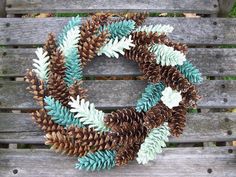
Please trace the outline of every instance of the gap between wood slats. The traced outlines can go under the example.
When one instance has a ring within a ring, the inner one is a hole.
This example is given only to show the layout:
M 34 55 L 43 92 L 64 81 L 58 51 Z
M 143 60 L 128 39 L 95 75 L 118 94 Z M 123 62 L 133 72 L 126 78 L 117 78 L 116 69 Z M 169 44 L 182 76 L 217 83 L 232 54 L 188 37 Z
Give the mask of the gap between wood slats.
M 124 176 L 148 177 L 156 176 L 165 177 L 175 176 L 182 177 L 194 177 L 198 176 L 205 177 L 211 176 L 218 177 L 235 177 L 235 170 L 236 166 L 235 155 L 236 147 L 226 146 L 228 147 L 222 147 L 190 148 L 165 148 L 162 153 L 157 155 L 157 158 L 146 165 L 138 165 L 136 161 L 132 161 L 127 166 L 117 167 L 111 170 L 106 170 L 98 172 L 89 172 L 76 170 L 74 167 L 77 162 L 77 157 L 69 157 L 64 155 L 60 155 L 50 150 L 38 150 L 20 149 L 14 150 L 0 149 L 0 175 L 3 177 L 9 177 L 15 175 L 12 173 L 17 171 L 17 176 L 32 177 L 70 177 L 74 175 L 81 176 L 92 177 L 95 175 L 99 177 L 120 177 Z
M 216 141 L 232 141 L 236 139 L 236 113 L 206 113 L 190 114 L 190 112 L 187 116 L 187 121 L 186 126 L 182 135 L 179 138 L 173 137 L 170 138 L 170 142 L 178 143 L 182 143 Z M 32 120 L 30 114 L 22 113 L 17 114 L 11 113 L 0 113 L 0 143 L 10 143 L 43 144 L 44 142 L 43 133 Z
M 179 42 L 187 43 L 193 45 L 211 45 L 232 44 L 236 44 L 236 34 L 235 36 L 236 28 L 236 19 L 230 18 L 172 18 L 168 17 L 162 18 L 155 17 L 151 18 L 148 18 L 145 23 L 146 25 L 155 24 L 168 24 L 172 25 L 176 29 L 170 34 L 170 38 Z M 57 33 L 61 30 L 62 26 L 66 24 L 70 18 L 6 18 L 2 18 L 0 21 L 0 45 L 34 45 L 43 44 L 45 41 L 49 32 L 53 32 Z
M 77 12 L 81 13 L 82 12 L 99 12 L 103 11 L 104 12 L 108 11 L 117 12 L 125 12 L 130 11 L 141 12 L 145 11 L 152 12 L 168 12 L 172 13 L 177 12 L 187 12 L 205 14 L 215 14 L 219 11 L 218 2 L 217 0 L 209 0 L 205 1 L 199 0 L 167 0 L 169 1 L 163 0 L 137 0 L 133 1 L 127 0 L 108 0 L 110 1 L 104 0 L 95 0 L 97 1 L 91 0 L 82 1 L 72 0 L 68 1 L 60 0 L 53 1 L 49 0 L 20 0 L 22 1 L 16 0 L 7 0 L 6 10 L 8 14 L 21 14 L 30 13 L 47 12 L 54 13 L 63 12 L 69 13 L 73 12 L 73 13 Z
M 93 81 L 84 81 L 84 87 L 89 90 L 89 95 L 88 99 L 95 104 L 98 108 L 107 109 L 115 109 L 119 108 L 124 107 L 134 106 L 146 86 L 146 82 L 137 80 L 97 80 Z M 236 107 L 236 81 L 212 80 L 207 80 L 202 84 L 198 86 L 200 94 L 203 98 L 198 103 L 199 108 L 229 108 Z M 0 81 L 0 109 L 34 109 L 38 108 L 33 100 L 32 95 L 26 91 L 27 84 L 25 82 L 11 81 Z
M 220 49 L 212 48 L 190 48 L 187 57 L 192 63 L 198 67 L 201 73 L 205 76 L 232 76 L 236 75 L 236 49 L 228 49 L 218 48 Z M 100 56 L 102 57 L 97 57 L 84 68 L 84 76 L 136 76 L 141 75 L 136 62 L 128 60 L 121 56 L 119 59 L 113 58 L 108 58 L 104 56 Z M 11 49 L 7 48 L 3 48 L 0 52 L 0 77 L 20 77 L 24 76 L 27 68 L 32 68 L 32 59 L 37 57 L 34 53 L 36 49 L 28 48 Z

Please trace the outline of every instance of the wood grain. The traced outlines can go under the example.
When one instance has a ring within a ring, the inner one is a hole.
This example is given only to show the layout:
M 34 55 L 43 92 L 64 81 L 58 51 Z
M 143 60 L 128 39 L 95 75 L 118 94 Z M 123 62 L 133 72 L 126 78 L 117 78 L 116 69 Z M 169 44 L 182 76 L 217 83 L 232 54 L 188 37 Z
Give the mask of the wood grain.
M 170 38 L 177 41 L 190 44 L 202 45 L 206 45 L 210 44 L 212 45 L 225 44 L 236 44 L 236 19 L 222 18 L 172 18 L 168 17 L 164 18 L 156 17 L 146 19 L 145 24 L 170 24 L 175 28 L 174 32 L 170 34 Z M 2 18 L 0 21 L 0 45 L 34 45 L 43 44 L 47 38 L 47 34 L 50 32 L 58 33 L 64 25 L 68 22 L 69 18 L 10 18 L 6 19 Z
M 236 76 L 236 49 L 232 49 L 202 48 L 190 48 L 187 57 L 194 65 L 198 67 L 201 73 L 205 76 Z M 128 60 L 123 57 L 118 58 L 120 59 L 111 58 L 111 59 L 104 56 L 100 56 L 102 57 L 97 57 L 84 68 L 84 76 L 127 76 L 129 75 L 136 76 L 141 74 L 136 63 Z M 3 48 L 0 52 L 0 77 L 20 77 L 24 76 L 27 68 L 32 68 L 32 59 L 36 57 L 35 53 L 34 53 L 36 49 L 28 48 L 21 48 L 17 49 Z
M 89 100 L 94 103 L 98 108 L 105 109 L 115 109 L 119 108 L 124 107 L 134 106 L 140 95 L 143 91 L 146 85 L 146 81 L 132 80 L 99 80 L 93 81 L 85 81 L 85 86 L 89 91 Z M 206 80 L 203 84 L 199 85 L 199 90 L 200 94 L 203 98 L 198 104 L 199 108 L 229 108 L 236 107 L 236 81 L 230 81 Z M 34 109 L 38 108 L 32 98 L 32 95 L 27 92 L 26 89 L 27 84 L 23 82 L 11 81 L 0 81 L 0 103 L 1 101 L 0 109 Z
M 2 149 L 0 151 L 0 176 L 5 177 L 19 176 L 20 177 L 65 177 L 78 176 L 91 177 L 95 176 L 102 177 L 151 177 L 149 176 L 168 177 L 174 176 L 183 177 L 198 177 L 196 176 L 205 177 L 211 176 L 218 177 L 235 177 L 235 170 L 236 166 L 235 155 L 236 147 L 218 147 L 210 148 L 212 147 L 198 148 L 165 148 L 163 153 L 159 154 L 155 160 L 146 165 L 139 165 L 134 161 L 125 166 L 98 172 L 89 172 L 76 170 L 74 167 L 78 160 L 74 157 L 63 156 L 49 150 L 30 149 L 18 149 L 14 150 Z M 18 172 L 17 174 L 13 174 L 13 170 Z
M 186 127 L 183 134 L 179 138 L 173 137 L 170 138 L 170 142 L 186 143 L 187 142 L 195 142 L 218 141 L 232 141 L 236 139 L 236 113 L 198 113 L 194 114 L 187 114 L 187 120 Z M 43 144 L 44 140 L 44 134 L 31 119 L 31 115 L 24 113 L 0 113 L 0 143 L 11 143 L 34 144 Z M 232 132 L 232 134 L 227 134 L 228 130 Z
M 120 1 L 112 0 L 95 0 L 97 1 L 91 0 L 82 1 L 74 0 L 67 1 L 61 0 L 53 0 L 55 1 L 47 0 L 7 0 L 7 13 L 14 14 L 30 13 L 45 12 L 55 13 L 56 12 L 65 12 L 69 13 L 74 12 L 97 12 L 104 11 L 120 12 L 135 11 L 135 12 L 139 11 L 144 12 L 142 11 L 155 12 L 188 12 L 206 14 L 212 14 L 216 13 L 219 9 L 217 0 L 209 0 L 205 1 L 199 0 L 167 0 L 169 1 L 161 0 L 118 0 Z

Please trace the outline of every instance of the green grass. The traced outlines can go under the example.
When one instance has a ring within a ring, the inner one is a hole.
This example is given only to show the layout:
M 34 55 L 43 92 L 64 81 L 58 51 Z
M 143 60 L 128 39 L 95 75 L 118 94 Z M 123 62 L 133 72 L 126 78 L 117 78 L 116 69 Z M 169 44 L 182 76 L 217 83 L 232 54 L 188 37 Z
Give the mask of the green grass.
M 220 45 L 219 49 L 220 48 L 236 48 L 236 45 L 234 44 L 223 44 L 225 45 Z
M 166 13 L 168 14 L 164 17 L 183 17 L 185 16 L 181 13 Z M 149 13 L 149 16 L 152 17 L 159 17 L 161 13 Z
M 226 76 L 222 79 L 227 80 L 236 80 L 236 76 Z
M 78 15 L 81 17 L 87 17 L 90 15 L 87 13 L 56 13 L 55 16 L 58 17 L 74 17 Z
M 235 18 L 236 16 L 236 2 L 233 7 L 228 16 L 232 18 Z
M 193 108 L 190 108 L 186 111 L 189 113 L 198 113 L 198 110 Z

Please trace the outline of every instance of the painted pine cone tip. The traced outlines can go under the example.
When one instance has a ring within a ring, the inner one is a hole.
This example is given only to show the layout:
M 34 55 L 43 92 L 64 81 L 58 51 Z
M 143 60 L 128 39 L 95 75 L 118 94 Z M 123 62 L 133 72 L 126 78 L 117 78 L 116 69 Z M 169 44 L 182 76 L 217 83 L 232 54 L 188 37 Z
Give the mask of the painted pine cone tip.
M 32 113 L 33 121 L 37 123 L 45 133 L 45 143 L 57 152 L 78 157 L 77 169 L 94 170 L 108 169 L 126 164 L 130 161 L 136 159 L 141 165 L 155 159 L 156 155 L 161 152 L 170 135 L 178 137 L 183 133 L 186 122 L 186 116 L 187 108 L 195 106 L 200 98 L 195 84 L 202 83 L 201 73 L 191 62 L 186 60 L 187 45 L 172 41 L 166 36 L 174 30 L 172 26 L 159 24 L 146 26 L 142 25 L 148 13 L 130 13 L 114 19 L 111 13 L 98 13 L 82 24 L 79 16 L 72 18 L 57 37 L 51 32 L 43 48 L 37 48 L 36 53 L 37 59 L 33 59 L 33 69 L 27 71 L 25 81 L 29 84 L 27 88 L 41 108 Z M 96 109 L 94 104 L 89 102 L 86 86 L 83 82 L 83 67 L 99 55 L 118 58 L 121 54 L 127 59 L 137 62 L 143 77 L 148 83 L 135 107 L 119 109 L 107 114 L 100 110 Z

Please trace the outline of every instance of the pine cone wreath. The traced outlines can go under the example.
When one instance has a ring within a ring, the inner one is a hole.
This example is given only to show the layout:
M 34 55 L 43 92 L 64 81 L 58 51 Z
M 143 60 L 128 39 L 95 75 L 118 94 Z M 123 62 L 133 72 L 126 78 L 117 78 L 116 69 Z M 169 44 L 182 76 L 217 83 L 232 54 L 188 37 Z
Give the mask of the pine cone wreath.
M 113 19 L 113 14 L 107 13 L 97 13 L 82 24 L 79 16 L 72 18 L 57 37 L 51 32 L 43 48 L 37 48 L 36 53 L 37 59 L 33 59 L 33 69 L 27 71 L 25 80 L 29 85 L 28 89 L 41 108 L 32 113 L 32 118 L 45 133 L 45 143 L 57 152 L 78 157 L 77 169 L 94 170 L 108 169 L 126 164 L 135 159 L 141 164 L 145 164 L 155 159 L 156 155 L 161 152 L 170 135 L 178 137 L 183 133 L 186 122 L 186 116 L 187 108 L 197 106 L 197 102 L 200 98 L 195 84 L 202 83 L 201 73 L 191 62 L 186 60 L 187 45 L 172 41 L 166 36 L 174 30 L 171 25 L 142 25 L 147 15 L 146 13 L 132 13 Z M 102 54 L 108 57 L 118 58 L 122 55 L 129 60 L 137 62 L 144 79 L 149 83 L 134 107 L 119 109 L 109 113 L 105 113 L 101 110 L 97 109 L 94 104 L 89 102 L 87 89 L 83 86 L 83 69 L 87 63 L 93 60 L 93 58 Z

